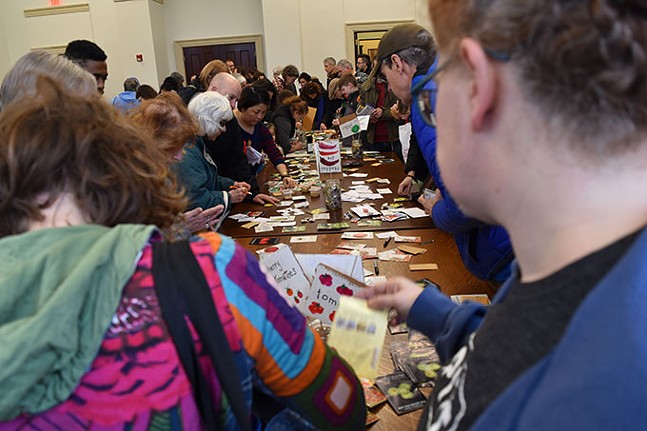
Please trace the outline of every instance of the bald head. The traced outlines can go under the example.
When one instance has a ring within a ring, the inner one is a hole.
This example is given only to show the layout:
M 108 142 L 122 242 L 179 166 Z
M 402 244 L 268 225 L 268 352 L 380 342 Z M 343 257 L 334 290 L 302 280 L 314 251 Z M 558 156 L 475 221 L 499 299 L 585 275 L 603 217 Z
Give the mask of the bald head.
M 242 88 L 237 79 L 228 73 L 221 72 L 214 76 L 208 88 L 208 91 L 215 91 L 224 96 L 229 100 L 231 108 L 235 109 L 237 102 L 241 95 Z

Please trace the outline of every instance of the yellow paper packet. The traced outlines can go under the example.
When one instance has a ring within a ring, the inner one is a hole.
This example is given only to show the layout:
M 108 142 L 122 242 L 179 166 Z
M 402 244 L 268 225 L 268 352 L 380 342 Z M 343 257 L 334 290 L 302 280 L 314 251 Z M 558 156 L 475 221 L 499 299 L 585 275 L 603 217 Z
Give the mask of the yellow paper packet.
M 341 296 L 339 305 L 332 326 L 328 344 L 336 349 L 339 354 L 351 365 L 358 376 L 374 379 L 377 375 L 387 327 L 387 312 L 368 308 L 366 301 L 349 296 Z

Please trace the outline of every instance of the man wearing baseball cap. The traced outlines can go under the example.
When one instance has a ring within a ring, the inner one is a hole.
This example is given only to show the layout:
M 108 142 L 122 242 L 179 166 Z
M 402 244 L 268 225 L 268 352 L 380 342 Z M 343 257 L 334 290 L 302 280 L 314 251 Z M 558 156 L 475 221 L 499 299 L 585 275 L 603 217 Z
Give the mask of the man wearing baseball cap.
M 402 102 L 411 105 L 412 138 L 410 149 L 413 153 L 413 160 L 407 160 L 407 176 L 399 188 L 406 188 L 420 168 L 415 166 L 418 147 L 437 188 L 434 198 L 426 199 L 422 195 L 419 200 L 433 219 L 436 227 L 453 235 L 465 267 L 477 277 L 497 285 L 506 280 L 510 273 L 510 265 L 513 259 L 512 247 L 507 233 L 501 226 L 492 226 L 464 215 L 444 186 L 436 160 L 436 131 L 429 119 L 433 117 L 433 106 L 435 102 L 435 95 L 431 97 L 432 106 L 421 110 L 413 94 L 425 90 L 435 94 L 436 85 L 431 77 L 437 66 L 435 46 L 431 32 L 416 24 L 403 24 L 394 27 L 383 36 L 378 47 L 377 57 L 379 70 L 386 76 L 390 89 Z

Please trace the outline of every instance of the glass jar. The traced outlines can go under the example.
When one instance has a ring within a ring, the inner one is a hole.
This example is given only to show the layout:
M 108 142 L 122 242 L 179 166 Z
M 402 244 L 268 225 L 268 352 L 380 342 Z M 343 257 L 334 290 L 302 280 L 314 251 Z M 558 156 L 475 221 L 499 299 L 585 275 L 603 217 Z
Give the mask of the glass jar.
M 324 181 L 323 190 L 326 206 L 329 211 L 342 209 L 341 188 L 340 181 L 336 179 L 332 179 Z
M 352 138 L 351 149 L 351 158 L 357 160 L 361 160 L 363 159 L 363 155 L 362 142 L 358 135 Z

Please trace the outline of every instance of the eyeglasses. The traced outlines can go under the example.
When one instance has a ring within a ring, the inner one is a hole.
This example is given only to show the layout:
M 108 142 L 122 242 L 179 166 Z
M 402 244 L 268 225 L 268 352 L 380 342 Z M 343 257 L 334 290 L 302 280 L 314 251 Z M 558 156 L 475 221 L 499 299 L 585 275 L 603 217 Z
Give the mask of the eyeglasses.
M 434 84 L 433 88 L 424 89 L 425 85 L 436 78 L 437 75 L 451 63 L 451 58 L 442 65 L 437 67 L 431 72 L 421 79 L 412 89 L 412 98 L 417 105 L 421 117 L 425 124 L 431 127 L 436 127 L 436 120 L 434 111 L 437 89 L 437 88 Z

